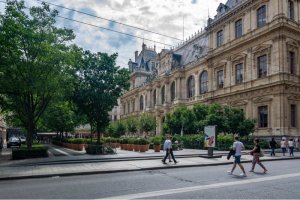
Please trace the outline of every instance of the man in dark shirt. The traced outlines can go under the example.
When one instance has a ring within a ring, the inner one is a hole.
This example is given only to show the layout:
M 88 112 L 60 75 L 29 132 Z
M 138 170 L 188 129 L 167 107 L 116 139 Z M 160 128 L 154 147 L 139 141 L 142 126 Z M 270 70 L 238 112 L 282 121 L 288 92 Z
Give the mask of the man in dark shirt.
M 274 139 L 273 137 L 272 139 L 269 144 L 270 144 L 271 152 L 271 156 L 275 156 L 275 151 L 277 144 L 275 140 Z

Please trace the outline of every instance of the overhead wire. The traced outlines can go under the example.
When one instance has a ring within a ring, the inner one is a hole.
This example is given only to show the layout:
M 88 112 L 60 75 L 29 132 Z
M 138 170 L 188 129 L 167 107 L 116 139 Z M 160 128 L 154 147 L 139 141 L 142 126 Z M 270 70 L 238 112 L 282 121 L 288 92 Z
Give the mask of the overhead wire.
M 176 40 L 182 41 L 184 40 L 180 39 L 174 37 L 159 33 L 149 30 L 135 26 L 127 24 L 110 19 L 102 17 L 96 15 L 81 11 L 74 9 L 59 5 L 45 1 L 41 0 L 37 0 L 35 1 L 41 2 L 54 6 L 68 10 L 82 14 L 86 15 L 100 19 L 107 21 L 108 21 L 125 26 L 136 29 L 140 30 L 154 34 L 159 35 L 161 36 L 170 38 Z
M 86 25 L 98 28 L 109 31 L 114 32 L 120 34 L 126 35 L 132 37 L 133 37 L 144 40 L 167 46 L 172 47 L 173 45 L 168 44 L 161 42 L 150 39 L 148 39 L 144 37 L 138 36 L 131 34 L 122 32 L 100 26 L 85 22 L 73 19 L 59 15 L 58 15 L 55 17 L 61 18 L 66 20 L 75 22 Z M 7 2 L 1 1 L 0 2 L 1 3 L 7 4 Z M 23 6 L 27 9 L 29 9 L 30 8 Z

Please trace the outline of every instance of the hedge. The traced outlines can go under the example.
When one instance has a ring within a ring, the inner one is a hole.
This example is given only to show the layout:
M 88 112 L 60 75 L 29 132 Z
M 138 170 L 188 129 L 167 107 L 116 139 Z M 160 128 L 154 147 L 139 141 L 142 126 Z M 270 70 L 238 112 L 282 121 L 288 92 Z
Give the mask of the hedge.
M 48 157 L 48 151 L 47 153 L 48 148 L 44 147 L 33 147 L 30 149 L 24 148 L 14 149 L 12 152 L 12 159 L 14 160 L 18 159 L 35 158 L 44 157 Z

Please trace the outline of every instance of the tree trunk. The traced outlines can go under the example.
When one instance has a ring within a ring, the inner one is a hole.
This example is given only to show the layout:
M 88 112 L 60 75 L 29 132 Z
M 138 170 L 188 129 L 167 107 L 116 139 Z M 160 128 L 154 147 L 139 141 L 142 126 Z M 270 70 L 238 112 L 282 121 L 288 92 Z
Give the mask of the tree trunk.
M 30 149 L 32 148 L 33 138 L 33 136 L 35 128 L 33 121 L 29 121 L 28 126 L 28 128 L 27 133 L 28 131 L 27 138 L 27 148 Z
M 100 129 L 98 125 L 96 125 L 97 127 L 97 144 L 100 144 Z

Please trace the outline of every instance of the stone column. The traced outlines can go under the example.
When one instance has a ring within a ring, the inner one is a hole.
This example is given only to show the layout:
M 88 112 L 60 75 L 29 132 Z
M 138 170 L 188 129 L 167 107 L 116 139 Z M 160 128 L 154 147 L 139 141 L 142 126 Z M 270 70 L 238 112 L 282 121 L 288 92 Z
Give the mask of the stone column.
M 170 83 L 166 83 L 165 86 L 165 103 L 170 103 L 171 102 L 170 91 L 170 86 L 171 84 Z

